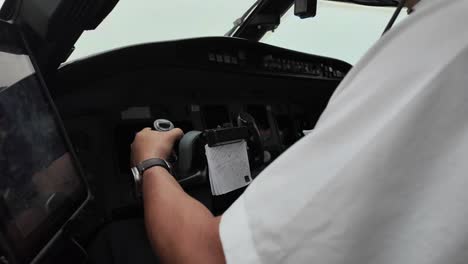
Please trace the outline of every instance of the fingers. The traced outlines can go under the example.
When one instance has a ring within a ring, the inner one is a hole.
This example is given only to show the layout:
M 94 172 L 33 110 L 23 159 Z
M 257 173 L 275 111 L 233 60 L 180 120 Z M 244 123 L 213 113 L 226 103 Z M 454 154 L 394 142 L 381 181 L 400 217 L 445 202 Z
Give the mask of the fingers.
M 180 128 L 175 128 L 168 132 L 169 133 L 170 133 L 172 138 L 176 141 L 181 139 L 183 137 L 184 133 Z
M 157 134 L 161 133 L 164 134 L 172 140 L 176 141 L 181 139 L 183 137 L 184 133 L 180 128 L 175 128 L 169 131 L 165 132 L 163 132 L 155 131 L 148 127 L 145 128 L 140 131 L 141 132 L 145 133 L 149 132 L 153 132 Z
M 171 154 L 174 144 L 183 137 L 184 133 L 181 129 L 177 128 L 167 132 L 163 132 L 155 131 L 150 128 L 145 128 L 136 134 L 135 138 L 131 146 L 133 164 L 137 164 L 141 162 L 150 158 L 160 158 L 167 159 Z

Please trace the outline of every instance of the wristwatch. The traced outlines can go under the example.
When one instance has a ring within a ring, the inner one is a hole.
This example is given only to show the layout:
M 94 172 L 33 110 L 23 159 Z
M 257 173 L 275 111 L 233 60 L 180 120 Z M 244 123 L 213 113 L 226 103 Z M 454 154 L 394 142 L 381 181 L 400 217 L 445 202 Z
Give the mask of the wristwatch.
M 131 171 L 133 175 L 135 187 L 135 193 L 138 197 L 142 195 L 142 187 L 143 175 L 145 171 L 153 167 L 159 166 L 165 168 L 172 176 L 172 168 L 171 166 L 166 160 L 157 158 L 152 158 L 142 162 L 131 168 Z

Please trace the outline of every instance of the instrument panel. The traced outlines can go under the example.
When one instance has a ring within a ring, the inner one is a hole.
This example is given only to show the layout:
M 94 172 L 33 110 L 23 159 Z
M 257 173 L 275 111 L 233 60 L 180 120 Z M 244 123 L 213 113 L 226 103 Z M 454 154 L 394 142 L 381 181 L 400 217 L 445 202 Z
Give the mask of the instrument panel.
M 205 37 L 190 39 L 142 44 L 114 50 L 69 63 L 64 65 L 59 69 L 58 82 L 68 82 L 67 87 L 61 87 L 59 93 L 75 88 L 109 75 L 162 65 L 174 68 L 187 68 L 201 70 L 206 70 L 216 73 L 224 72 L 252 74 L 267 76 L 303 78 L 325 81 L 341 81 L 353 66 L 343 61 L 331 58 L 303 53 L 243 39 L 226 37 Z
M 255 120 L 266 154 L 264 165 L 268 164 L 272 161 L 291 145 L 303 136 L 303 130 L 309 130 L 313 128 L 314 121 L 307 117 L 307 112 L 299 105 L 292 106 L 277 104 L 273 105 L 251 104 L 230 104 L 226 105 L 220 104 L 207 104 L 203 105 L 193 104 L 187 105 L 166 105 L 135 107 L 130 107 L 120 112 L 120 119 L 115 128 L 115 133 L 118 157 L 118 164 L 120 173 L 128 173 L 130 166 L 130 145 L 133 139 L 134 134 L 145 127 L 151 127 L 155 119 L 160 118 L 168 119 L 172 121 L 176 127 L 180 127 L 185 133 L 194 130 L 203 131 L 207 129 L 222 128 L 227 128 L 237 126 L 236 121 L 237 117 L 241 112 L 245 112 L 251 115 Z

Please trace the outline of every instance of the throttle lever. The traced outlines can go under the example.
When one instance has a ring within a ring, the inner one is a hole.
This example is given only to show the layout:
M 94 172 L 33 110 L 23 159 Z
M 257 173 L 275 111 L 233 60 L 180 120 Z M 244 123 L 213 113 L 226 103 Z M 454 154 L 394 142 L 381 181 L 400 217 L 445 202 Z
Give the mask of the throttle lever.
M 167 132 L 175 128 L 174 124 L 170 121 L 166 119 L 158 119 L 154 121 L 153 125 L 156 131 L 163 132 Z M 168 161 L 168 162 L 173 163 L 177 161 L 178 159 L 176 152 L 173 150 L 171 156 Z M 173 149 L 176 149 L 177 148 L 175 145 Z
M 166 119 L 159 119 L 155 120 L 153 125 L 154 125 L 155 130 L 161 132 L 166 132 L 171 130 L 174 129 L 174 126 L 172 122 Z
M 206 182 L 207 176 L 206 168 L 201 170 L 194 170 L 193 166 L 196 160 L 195 154 L 196 144 L 202 133 L 199 131 L 190 131 L 184 135 L 180 142 L 177 142 L 173 149 L 179 149 L 179 158 L 174 150 L 173 150 L 169 161 L 175 168 L 174 163 L 177 162 L 177 177 L 176 177 L 181 185 L 186 187 Z M 156 119 L 153 124 L 156 131 L 163 132 L 167 132 L 175 128 L 174 124 L 170 121 L 166 119 Z

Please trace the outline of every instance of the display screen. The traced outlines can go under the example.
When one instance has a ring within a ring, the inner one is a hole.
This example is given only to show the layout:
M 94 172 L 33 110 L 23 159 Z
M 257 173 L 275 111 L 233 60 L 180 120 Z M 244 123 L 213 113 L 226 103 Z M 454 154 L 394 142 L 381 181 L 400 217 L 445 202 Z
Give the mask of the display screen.
M 35 72 L 29 57 L 23 53 L 21 47 L 13 49 L 6 49 L 0 50 L 0 208 L 2 232 L 5 236 L 11 250 L 20 263 L 30 262 L 36 255 L 52 238 L 85 200 L 87 196 L 85 185 L 80 176 L 63 134 L 56 115 L 44 88 Z

